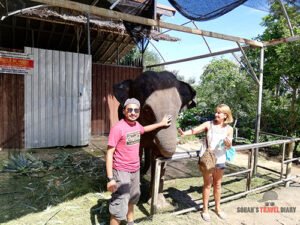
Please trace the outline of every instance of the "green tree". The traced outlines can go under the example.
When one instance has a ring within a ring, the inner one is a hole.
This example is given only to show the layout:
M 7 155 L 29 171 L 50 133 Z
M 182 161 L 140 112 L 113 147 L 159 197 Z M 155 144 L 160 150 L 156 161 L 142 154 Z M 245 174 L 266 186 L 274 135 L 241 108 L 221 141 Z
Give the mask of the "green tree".
M 132 62 L 139 60 L 141 61 L 143 57 L 144 64 L 145 65 L 150 65 L 157 64 L 161 63 L 161 59 L 160 59 L 159 55 L 154 52 L 147 49 L 146 50 L 143 56 L 142 55 L 137 47 L 134 47 L 128 54 L 121 59 L 121 64 L 130 65 L 132 65 Z M 162 71 L 164 70 L 164 66 L 158 66 L 160 67 L 155 67 L 151 68 L 151 70 L 156 71 Z
M 200 78 L 200 84 L 196 87 L 197 95 L 197 107 L 187 111 L 180 117 L 179 124 L 182 127 L 192 126 L 213 118 L 215 107 L 219 104 L 224 103 L 230 106 L 233 112 L 234 118 L 238 120 L 240 124 L 246 127 L 250 127 L 253 129 L 255 124 L 257 93 L 257 87 L 255 83 L 244 71 L 240 70 L 239 66 L 227 59 L 213 59 L 205 68 L 203 73 Z
M 200 104 L 206 108 L 207 112 L 213 112 L 215 107 L 220 103 L 224 103 L 228 105 L 232 108 L 235 118 L 250 121 L 255 118 L 256 102 L 256 92 L 257 88 L 254 82 L 245 72 L 240 70 L 239 66 L 227 59 L 213 59 L 210 64 L 206 66 L 204 71 L 200 79 L 200 84 L 197 89 L 197 100 Z
M 280 134 L 291 136 L 295 135 L 296 136 L 300 135 L 300 101 L 299 97 L 300 79 L 300 41 L 295 42 L 279 44 L 280 45 L 270 46 L 265 49 L 264 80 L 264 90 L 266 90 L 263 98 L 262 127 L 266 131 L 273 132 Z M 266 28 L 262 35 L 259 36 L 255 39 L 262 41 L 269 41 L 273 39 L 285 38 L 291 36 L 287 23 L 279 3 L 275 2 L 272 6 L 269 15 L 263 18 L 262 25 L 266 27 Z M 285 5 L 295 34 L 300 34 L 300 15 L 296 8 L 289 5 Z M 258 51 L 256 54 L 252 51 L 250 54 L 252 59 L 256 58 L 256 63 L 259 56 Z M 259 67 L 255 62 L 257 72 Z

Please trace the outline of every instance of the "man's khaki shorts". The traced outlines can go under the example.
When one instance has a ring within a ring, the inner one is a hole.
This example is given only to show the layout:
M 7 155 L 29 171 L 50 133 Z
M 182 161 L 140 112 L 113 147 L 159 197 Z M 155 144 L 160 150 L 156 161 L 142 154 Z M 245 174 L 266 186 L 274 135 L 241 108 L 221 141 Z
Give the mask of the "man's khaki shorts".
M 113 170 L 113 176 L 117 183 L 117 191 L 113 193 L 112 192 L 112 197 L 110 202 L 109 209 L 110 214 L 114 216 L 117 220 L 121 221 L 122 220 L 126 220 L 126 216 L 128 211 L 128 204 L 137 204 L 139 200 L 140 194 L 140 172 L 139 170 L 135 172 L 127 172 L 115 170 Z

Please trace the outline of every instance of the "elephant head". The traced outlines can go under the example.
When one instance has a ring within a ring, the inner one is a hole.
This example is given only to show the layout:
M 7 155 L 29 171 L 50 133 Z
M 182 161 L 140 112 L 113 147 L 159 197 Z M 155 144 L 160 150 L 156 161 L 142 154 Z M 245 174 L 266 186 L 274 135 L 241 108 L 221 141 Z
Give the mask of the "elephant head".
M 162 156 L 167 157 L 172 156 L 176 149 L 176 140 L 177 136 L 176 121 L 179 111 L 185 108 L 190 108 L 195 106 L 195 102 L 193 100 L 196 94 L 195 90 L 187 83 L 177 80 L 174 74 L 166 71 L 160 72 L 147 71 L 143 73 L 134 80 L 126 80 L 113 86 L 113 90 L 115 96 L 122 106 L 127 98 L 131 98 L 133 97 L 139 100 L 141 104 L 141 112 L 139 121 L 143 126 L 159 122 L 160 122 L 165 114 L 171 114 L 173 118 L 172 126 L 156 130 L 150 133 L 145 134 L 142 140 L 142 146 L 147 146 L 147 143 L 154 145 Z

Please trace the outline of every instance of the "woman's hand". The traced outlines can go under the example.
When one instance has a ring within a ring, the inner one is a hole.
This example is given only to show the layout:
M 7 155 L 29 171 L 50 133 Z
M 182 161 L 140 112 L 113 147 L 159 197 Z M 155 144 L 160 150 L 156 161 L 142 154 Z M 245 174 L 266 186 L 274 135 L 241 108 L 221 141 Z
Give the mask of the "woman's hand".
M 224 144 L 228 150 L 232 145 L 232 139 L 230 137 L 226 137 L 224 140 Z
M 178 128 L 178 133 L 179 133 L 181 137 L 185 136 L 184 131 L 180 128 Z

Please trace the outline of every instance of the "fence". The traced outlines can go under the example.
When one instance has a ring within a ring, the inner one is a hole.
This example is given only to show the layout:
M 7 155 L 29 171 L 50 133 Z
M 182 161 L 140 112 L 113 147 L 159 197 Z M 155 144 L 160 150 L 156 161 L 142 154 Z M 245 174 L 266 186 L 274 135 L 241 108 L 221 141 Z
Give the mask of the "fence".
M 296 142 L 300 141 L 300 138 L 292 139 L 286 140 L 280 140 L 250 144 L 235 146 L 236 151 L 248 151 L 248 167 L 246 170 L 235 172 L 229 174 L 225 174 L 224 177 L 235 176 L 241 174 L 247 174 L 247 178 L 245 191 L 241 193 L 221 199 L 221 202 L 223 202 L 240 197 L 259 190 L 283 183 L 289 186 L 291 180 L 299 176 L 291 176 L 291 164 L 293 161 L 300 160 L 300 158 L 292 158 L 293 154 L 293 147 Z M 282 156 L 280 172 L 263 166 L 258 164 L 255 166 L 280 174 L 280 179 L 276 182 L 253 189 L 251 189 L 251 181 L 253 173 L 257 169 L 254 166 L 254 152 L 259 150 L 260 148 L 272 146 L 275 145 L 282 145 Z M 181 160 L 199 157 L 199 151 L 188 151 L 186 148 L 187 152 L 176 153 L 170 158 L 157 158 L 155 164 L 155 177 L 152 192 L 153 193 L 151 203 L 151 215 L 154 215 L 157 211 L 157 207 L 160 175 L 161 171 L 161 167 L 162 163 L 177 160 Z M 193 211 L 198 210 L 202 208 L 202 204 L 197 205 L 197 206 L 172 213 L 176 215 Z M 209 204 L 211 206 L 215 204 L 211 201 Z M 286 165 L 286 170 L 284 174 L 284 165 Z M 287 150 L 287 160 L 285 156 Z

